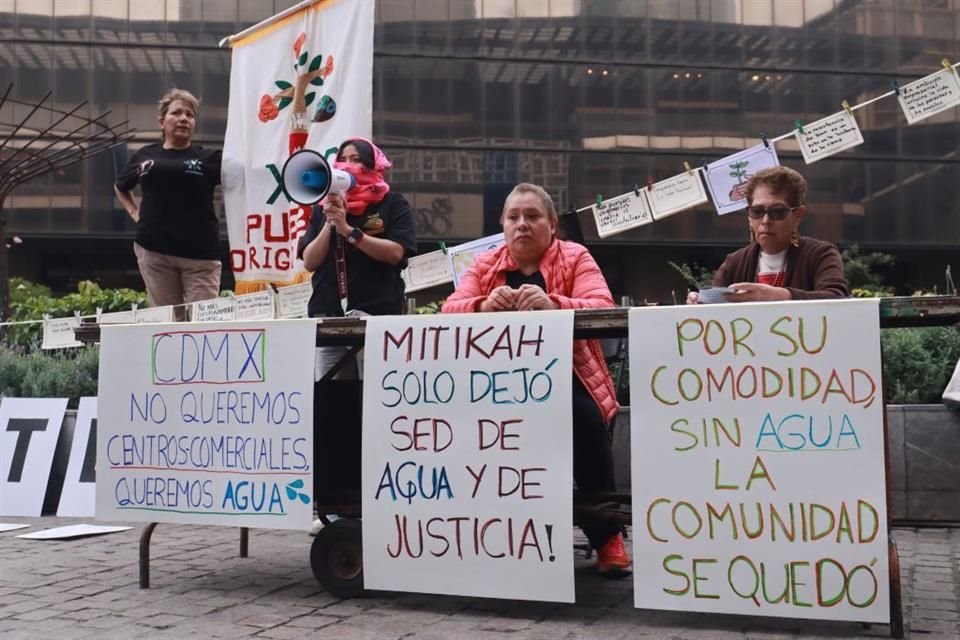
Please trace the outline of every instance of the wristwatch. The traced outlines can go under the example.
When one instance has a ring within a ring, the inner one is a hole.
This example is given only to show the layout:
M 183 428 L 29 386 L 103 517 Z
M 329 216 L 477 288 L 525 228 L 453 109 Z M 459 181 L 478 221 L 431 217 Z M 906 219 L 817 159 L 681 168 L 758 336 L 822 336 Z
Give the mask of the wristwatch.
M 347 241 L 351 244 L 358 244 L 365 236 L 364 232 L 358 227 L 354 227 L 351 231 L 346 237 Z

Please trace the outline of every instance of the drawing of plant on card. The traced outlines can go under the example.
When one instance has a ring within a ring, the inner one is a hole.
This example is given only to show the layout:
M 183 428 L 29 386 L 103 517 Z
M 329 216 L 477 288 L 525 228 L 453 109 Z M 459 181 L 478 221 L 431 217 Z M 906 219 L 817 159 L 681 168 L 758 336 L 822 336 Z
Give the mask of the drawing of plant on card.
M 727 166 L 731 169 L 729 176 L 737 180 L 737 183 L 732 186 L 728 196 L 731 202 L 742 200 L 746 198 L 745 190 L 747 179 L 746 167 L 750 164 L 749 160 L 742 160 L 731 163 Z

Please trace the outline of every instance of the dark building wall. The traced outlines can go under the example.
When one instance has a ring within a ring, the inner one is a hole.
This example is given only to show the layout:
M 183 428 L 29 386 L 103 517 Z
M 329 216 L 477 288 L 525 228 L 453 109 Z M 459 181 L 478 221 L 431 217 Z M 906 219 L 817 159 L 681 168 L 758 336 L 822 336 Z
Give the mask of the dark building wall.
M 563 210 L 620 194 L 652 177 L 660 180 L 682 171 L 684 161 L 697 165 L 757 143 L 761 131 L 773 136 L 836 111 L 844 98 L 853 104 L 889 91 L 893 79 L 905 82 L 936 70 L 944 56 L 956 61 L 960 4 L 952 0 L 748 0 L 379 0 L 374 38 L 374 135 L 395 162 L 390 182 L 413 201 L 423 250 L 493 232 L 504 195 L 518 180 L 545 185 Z M 15 97 L 33 101 L 52 89 L 55 104 L 69 108 L 85 98 L 90 115 L 110 110 L 110 121 L 128 120 L 139 129 L 138 143 L 156 139 L 155 101 L 171 84 L 190 89 L 203 98 L 198 139 L 202 144 L 220 145 L 225 127 L 230 55 L 217 41 L 295 3 L 287 0 L 207 0 L 170 3 L 118 0 L 23 2 L 0 3 L 0 86 L 13 81 Z M 866 143 L 853 150 L 807 167 L 791 142 L 778 145 L 781 162 L 804 172 L 810 183 L 806 233 L 838 243 L 894 252 L 901 263 L 897 275 L 903 287 L 933 286 L 960 241 L 957 108 L 909 127 L 894 100 L 886 99 L 856 112 Z M 90 275 L 138 283 L 129 244 L 134 229 L 111 195 L 110 181 L 127 154 L 120 150 L 19 188 L 6 206 L 11 230 L 26 240 L 13 251 L 14 269 L 60 286 Z M 715 265 L 726 251 L 744 242 L 746 223 L 741 215 L 718 217 L 709 205 L 600 241 L 587 213 L 569 225 L 595 251 L 617 295 L 664 300 L 683 285 L 664 264 L 669 260 Z M 79 242 L 90 248 L 66 257 Z

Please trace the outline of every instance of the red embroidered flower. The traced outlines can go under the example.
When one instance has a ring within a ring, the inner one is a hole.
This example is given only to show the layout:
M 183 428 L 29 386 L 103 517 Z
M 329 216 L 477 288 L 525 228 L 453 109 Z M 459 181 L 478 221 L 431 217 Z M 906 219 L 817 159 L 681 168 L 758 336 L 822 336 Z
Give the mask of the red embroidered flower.
M 293 50 L 296 57 L 299 57 L 301 52 L 302 47 L 308 35 L 303 31 L 297 38 L 293 46 Z
M 332 55 L 329 55 L 325 65 L 321 72 L 321 76 L 325 79 L 333 72 L 334 68 L 334 59 Z
M 266 94 L 261 97 L 258 117 L 260 121 L 265 123 L 274 119 L 279 115 L 279 109 L 270 96 Z

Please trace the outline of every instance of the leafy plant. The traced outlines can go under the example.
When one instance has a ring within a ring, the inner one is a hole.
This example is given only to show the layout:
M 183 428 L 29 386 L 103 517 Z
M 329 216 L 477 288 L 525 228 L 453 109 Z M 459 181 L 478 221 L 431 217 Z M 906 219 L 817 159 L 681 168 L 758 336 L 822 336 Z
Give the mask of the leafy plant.
M 80 397 L 97 395 L 98 381 L 99 349 L 95 344 L 79 348 L 52 352 L 36 351 L 26 354 L 17 349 L 0 346 L 0 397 L 69 397 L 74 405 Z
M 711 286 L 713 281 L 714 269 L 702 267 L 696 263 L 683 263 L 679 264 L 668 260 L 667 264 L 677 272 L 684 280 L 688 285 L 692 285 L 698 288 L 706 288 Z
M 880 333 L 883 352 L 883 373 L 887 391 L 887 402 L 893 404 L 940 403 L 942 394 L 960 357 L 960 330 L 952 327 L 923 327 L 911 328 L 885 329 Z
M 885 273 L 895 262 L 895 258 L 891 255 L 877 252 L 867 253 L 862 253 L 858 246 L 854 244 L 842 252 L 845 275 L 853 297 L 880 297 L 894 295 L 894 288 L 885 284 Z
M 445 300 L 441 300 L 428 303 L 414 308 L 414 314 L 421 315 L 439 314 L 444 301 Z

